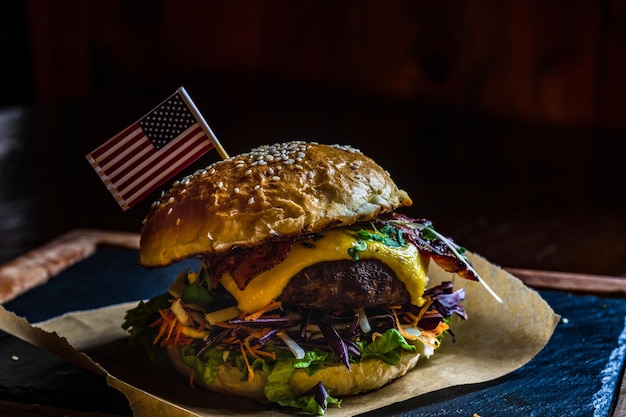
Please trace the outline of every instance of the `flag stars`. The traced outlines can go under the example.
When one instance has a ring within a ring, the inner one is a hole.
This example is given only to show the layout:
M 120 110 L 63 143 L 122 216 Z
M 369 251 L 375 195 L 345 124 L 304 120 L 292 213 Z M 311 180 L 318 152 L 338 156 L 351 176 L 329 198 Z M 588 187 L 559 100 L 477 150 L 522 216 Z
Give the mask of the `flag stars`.
M 195 119 L 188 108 L 184 104 L 181 97 L 177 94 L 142 119 L 139 123 L 148 138 L 157 150 L 162 148 L 188 128 L 196 123 Z

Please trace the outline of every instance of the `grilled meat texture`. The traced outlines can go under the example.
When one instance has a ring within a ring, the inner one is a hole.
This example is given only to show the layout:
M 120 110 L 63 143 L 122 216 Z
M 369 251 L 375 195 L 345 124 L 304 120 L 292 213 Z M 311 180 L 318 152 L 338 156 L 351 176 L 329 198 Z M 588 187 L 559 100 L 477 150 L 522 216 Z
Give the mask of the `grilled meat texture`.
M 287 285 L 278 299 L 284 303 L 308 308 L 312 308 L 329 311 L 342 311 L 384 305 L 400 304 L 409 301 L 410 297 L 404 285 L 390 268 L 378 259 L 364 259 L 359 261 L 343 260 L 321 262 L 304 269 L 294 276 Z

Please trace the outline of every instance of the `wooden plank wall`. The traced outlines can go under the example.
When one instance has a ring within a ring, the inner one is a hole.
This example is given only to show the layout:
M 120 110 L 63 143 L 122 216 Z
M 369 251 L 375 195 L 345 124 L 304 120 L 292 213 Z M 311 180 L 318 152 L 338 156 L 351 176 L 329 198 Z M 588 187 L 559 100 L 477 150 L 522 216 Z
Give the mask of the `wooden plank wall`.
M 591 126 L 620 131 L 626 129 L 626 83 L 621 79 L 626 72 L 626 4 L 617 0 L 557 0 L 549 2 L 534 0 L 522 2 L 397 0 L 393 2 L 363 1 L 218 1 L 164 0 L 156 2 L 126 2 L 119 0 L 100 2 L 29 0 L 31 36 L 37 96 L 44 103 L 89 95 L 96 87 L 95 74 L 103 64 L 137 79 L 157 80 L 179 72 L 209 70 L 250 70 L 397 99 L 427 102 L 531 122 L 573 126 Z

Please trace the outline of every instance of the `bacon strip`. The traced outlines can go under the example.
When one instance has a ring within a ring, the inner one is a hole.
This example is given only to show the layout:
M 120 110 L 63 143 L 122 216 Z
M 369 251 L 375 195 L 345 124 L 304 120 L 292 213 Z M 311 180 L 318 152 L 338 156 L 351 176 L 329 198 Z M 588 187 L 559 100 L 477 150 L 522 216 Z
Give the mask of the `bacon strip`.
M 479 278 L 473 269 L 467 267 L 467 263 L 457 257 L 454 253 L 441 239 L 426 237 L 424 231 L 411 226 L 411 224 L 420 224 L 426 226 L 432 226 L 432 221 L 424 219 L 414 219 L 404 215 L 396 213 L 389 213 L 377 219 L 374 223 L 377 227 L 387 224 L 391 224 L 395 227 L 400 228 L 403 232 L 403 237 L 417 247 L 419 251 L 428 255 L 442 268 L 448 272 L 455 273 L 466 280 L 479 281 Z
M 252 279 L 263 272 L 270 269 L 279 264 L 287 257 L 293 245 L 293 239 L 288 241 L 274 242 L 239 251 L 234 251 L 226 256 L 216 259 L 212 259 L 207 262 L 208 268 L 211 272 L 212 287 L 216 287 L 223 273 L 229 272 L 240 290 L 244 290 Z

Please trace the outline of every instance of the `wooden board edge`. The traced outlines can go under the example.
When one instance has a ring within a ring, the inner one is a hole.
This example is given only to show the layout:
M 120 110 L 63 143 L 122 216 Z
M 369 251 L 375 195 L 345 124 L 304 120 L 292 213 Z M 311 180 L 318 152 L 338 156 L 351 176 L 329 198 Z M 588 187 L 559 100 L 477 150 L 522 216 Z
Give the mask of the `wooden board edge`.
M 108 245 L 139 249 L 139 235 L 134 233 L 88 229 L 74 229 L 64 234 L 42 246 L 31 251 L 5 264 L 0 267 L 0 304 L 11 300 L 36 286 L 42 285 L 68 267 L 92 255 L 97 249 L 99 245 Z
M 626 278 L 587 274 L 548 271 L 516 268 L 503 268 L 508 272 L 522 280 L 527 285 L 533 288 L 542 289 L 552 289 L 557 290 L 598 294 L 626 295 Z

